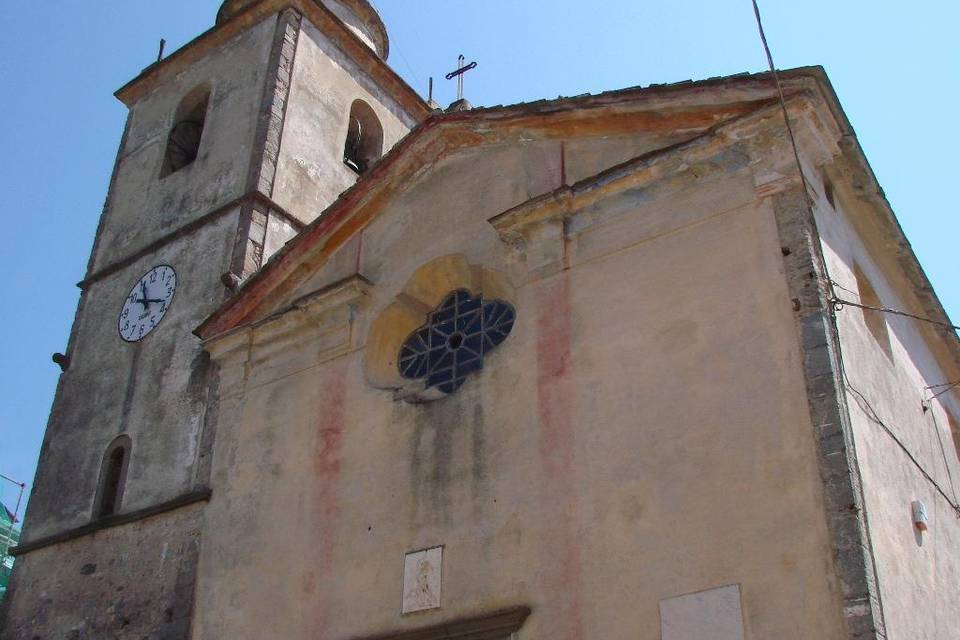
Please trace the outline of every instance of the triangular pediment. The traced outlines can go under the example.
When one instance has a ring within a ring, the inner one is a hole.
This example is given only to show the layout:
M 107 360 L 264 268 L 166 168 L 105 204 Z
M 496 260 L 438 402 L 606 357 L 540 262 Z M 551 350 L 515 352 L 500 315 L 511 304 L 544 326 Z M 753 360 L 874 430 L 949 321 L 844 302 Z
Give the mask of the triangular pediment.
M 501 163 L 503 172 L 522 172 L 532 165 L 530 157 L 511 153 L 510 149 L 560 149 L 543 163 L 552 165 L 555 177 L 531 179 L 504 199 L 500 211 L 481 212 L 485 220 L 528 203 L 541 202 L 577 183 L 598 179 L 617 167 L 630 168 L 632 162 L 710 134 L 727 123 L 770 111 L 780 104 L 776 87 L 770 75 L 762 74 L 632 89 L 600 94 L 434 115 L 412 132 L 355 185 L 246 282 L 240 291 L 196 330 L 205 341 L 279 313 L 318 287 L 314 274 L 330 261 L 345 260 L 346 248 L 366 228 L 388 212 L 394 202 L 426 180 L 463 180 L 481 162 Z M 795 70 L 781 75 L 787 99 L 815 92 L 823 78 L 821 70 Z M 346 269 L 342 276 L 364 275 Z

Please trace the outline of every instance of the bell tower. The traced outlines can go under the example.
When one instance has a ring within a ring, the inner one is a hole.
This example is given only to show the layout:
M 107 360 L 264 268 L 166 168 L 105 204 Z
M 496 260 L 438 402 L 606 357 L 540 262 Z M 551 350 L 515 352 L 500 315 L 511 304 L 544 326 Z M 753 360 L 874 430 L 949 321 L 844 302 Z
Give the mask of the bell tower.
M 203 508 L 216 486 L 209 464 L 219 426 L 210 417 L 221 400 L 211 384 L 210 365 L 193 330 L 287 241 L 316 218 L 430 112 L 429 106 L 386 65 L 389 42 L 382 20 L 366 0 L 226 0 L 219 9 L 214 27 L 165 59 L 151 65 L 116 93 L 129 113 L 92 252 L 46 432 L 0 638 L 188 637 Z

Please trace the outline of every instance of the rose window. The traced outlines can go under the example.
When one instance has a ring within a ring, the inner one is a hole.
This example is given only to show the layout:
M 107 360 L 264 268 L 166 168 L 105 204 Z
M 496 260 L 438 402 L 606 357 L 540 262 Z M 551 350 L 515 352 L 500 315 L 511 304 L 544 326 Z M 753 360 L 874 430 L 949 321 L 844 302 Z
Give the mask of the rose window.
M 513 307 L 502 300 L 485 301 L 481 295 L 475 297 L 467 290 L 458 290 L 447 296 L 437 309 L 428 315 L 426 324 L 414 331 L 401 346 L 398 364 L 401 375 L 409 379 L 424 379 L 428 388 L 434 387 L 446 394 L 451 394 L 462 386 L 468 375 L 482 369 L 485 356 L 506 340 L 512 330 L 516 315 Z

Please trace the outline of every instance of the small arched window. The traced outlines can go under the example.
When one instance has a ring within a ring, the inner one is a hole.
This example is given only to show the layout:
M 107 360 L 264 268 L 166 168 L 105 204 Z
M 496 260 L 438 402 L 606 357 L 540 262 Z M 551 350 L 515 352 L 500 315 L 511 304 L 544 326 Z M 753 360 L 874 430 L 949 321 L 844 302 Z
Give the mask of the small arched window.
M 107 449 L 102 462 L 98 492 L 95 510 L 95 517 L 102 518 L 116 514 L 119 510 L 121 505 L 132 443 L 128 436 L 120 436 L 112 442 Z
M 372 108 L 365 102 L 361 100 L 356 100 L 351 107 L 348 130 L 344 151 L 344 163 L 358 174 L 363 174 L 381 157 L 383 150 L 383 130 L 380 122 Z
M 181 102 L 176 112 L 173 125 L 168 136 L 161 176 L 162 178 L 178 171 L 193 163 L 198 155 L 206 118 L 210 95 L 209 89 L 205 87 L 198 87 L 189 93 Z

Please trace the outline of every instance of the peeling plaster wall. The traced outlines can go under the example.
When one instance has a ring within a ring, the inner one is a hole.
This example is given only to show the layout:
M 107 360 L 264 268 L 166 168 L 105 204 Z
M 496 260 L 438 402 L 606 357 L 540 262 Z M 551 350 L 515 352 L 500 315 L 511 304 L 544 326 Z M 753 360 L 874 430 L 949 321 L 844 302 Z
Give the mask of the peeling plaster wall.
M 892 351 L 889 357 L 868 329 L 862 311 L 854 307 L 846 307 L 837 313 L 846 371 L 852 386 L 866 397 L 867 406 L 854 393 L 847 393 L 864 486 L 866 508 L 889 638 L 924 638 L 944 640 L 955 638 L 960 617 L 960 517 L 909 458 L 908 451 L 955 503 L 960 495 L 960 462 L 946 412 L 960 416 L 960 404 L 955 393 L 944 394 L 928 413 L 923 411 L 922 402 L 931 395 L 923 388 L 954 379 L 935 358 L 917 320 L 885 314 Z M 815 210 L 831 277 L 844 288 L 836 290 L 839 296 L 859 303 L 855 266 L 868 278 L 884 306 L 899 309 L 912 309 L 913 294 L 889 261 L 899 252 L 870 222 L 877 213 L 850 191 L 846 179 L 836 180 L 835 208 L 822 198 Z M 911 508 L 913 500 L 923 500 L 930 514 L 930 531 L 921 535 L 913 526 Z M 906 449 L 870 417 L 870 407 Z M 823 184 L 816 184 L 819 193 L 824 193 Z
M 626 191 L 576 215 L 567 223 L 570 267 L 540 278 L 499 238 L 487 219 L 559 184 L 559 162 L 530 162 L 560 144 L 540 142 L 460 153 L 442 162 L 393 200 L 357 241 L 348 242 L 295 297 L 358 272 L 374 283 L 368 295 L 304 337 L 224 360 L 220 425 L 198 592 L 197 638 L 259 638 L 266 618 L 275 637 L 347 638 L 425 626 L 520 604 L 533 608 L 522 638 L 629 640 L 660 637 L 659 603 L 663 598 L 731 584 L 741 584 L 747 638 L 844 638 L 840 588 L 835 580 L 799 347 L 771 205 L 755 195 L 752 172 L 734 154 L 720 161 L 720 173 L 700 178 L 689 172 L 667 191 Z M 510 337 L 456 395 L 429 404 L 409 404 L 364 382 L 363 345 L 368 327 L 419 266 L 451 252 L 508 275 L 517 290 L 518 321 Z M 445 544 L 441 610 L 400 616 L 405 552 Z
M 215 392 L 211 394 L 210 361 L 191 331 L 223 301 L 226 293 L 219 276 L 228 270 L 241 212 L 229 206 L 245 189 L 266 67 L 276 20 L 271 18 L 211 52 L 132 106 L 69 344 L 70 367 L 62 374 L 46 431 L 21 543 L 38 543 L 96 522 L 93 511 L 104 454 L 111 441 L 124 433 L 132 443 L 119 513 L 128 515 L 176 500 L 208 485 L 213 426 L 207 412 L 215 413 Z M 111 528 L 29 551 L 17 560 L 2 635 L 4 640 L 47 638 L 185 638 L 189 628 L 199 544 L 199 506 Z M 118 334 L 118 314 L 133 285 L 151 268 L 166 264 L 177 270 L 178 286 L 170 308 L 158 328 L 138 344 L 123 343 Z M 189 166 L 162 179 L 160 174 L 169 132 L 181 99 L 201 84 L 210 87 L 210 100 L 198 158 Z
M 168 234 L 241 196 L 245 188 L 265 76 L 276 21 L 273 17 L 237 36 L 224 46 L 210 52 L 174 79 L 140 100 L 131 110 L 125 142 L 119 156 L 114 190 L 105 210 L 101 236 L 98 240 L 92 267 L 95 272 L 145 247 L 162 235 Z M 160 175 L 168 137 L 176 111 L 183 97 L 199 85 L 207 85 L 212 91 L 198 158 L 191 165 L 162 179 Z
M 136 511 L 177 497 L 205 481 L 196 477 L 204 419 L 208 409 L 208 358 L 192 331 L 226 295 L 218 276 L 228 262 L 239 212 L 233 211 L 188 238 L 173 244 L 92 285 L 84 294 L 83 309 L 78 319 L 70 368 L 62 376 L 59 391 L 47 428 L 23 536 L 24 543 L 88 523 L 91 518 L 102 458 L 108 446 L 120 433 L 132 438 L 132 452 L 122 504 L 122 512 Z M 118 337 L 117 317 L 131 288 L 143 274 L 157 264 L 169 264 L 177 270 L 178 286 L 171 307 L 157 329 L 138 344 L 127 344 Z
M 70 368 L 63 374 L 44 438 L 34 488 L 27 512 L 22 543 L 26 544 L 91 523 L 103 456 L 109 444 L 120 434 L 127 434 L 133 442 L 119 513 L 129 513 L 167 502 L 208 484 L 216 403 L 209 358 L 191 332 L 225 296 L 219 277 L 229 260 L 240 211 L 233 210 L 189 236 L 96 283 L 85 292 L 76 325 Z M 183 639 L 190 620 L 198 547 L 200 509 L 196 508 L 161 515 L 27 553 L 16 561 L 6 620 L 0 620 L 2 640 L 33 640 L 37 638 L 130 638 Z M 146 271 L 158 264 L 170 264 L 178 271 L 178 287 L 171 307 L 158 328 L 137 346 L 122 342 L 117 333 L 117 316 L 131 287 Z M 87 563 L 98 565 L 96 576 L 78 573 Z M 171 618 L 163 612 L 172 607 Z
M 358 176 L 342 162 L 351 105 L 355 99 L 364 100 L 374 109 L 384 129 L 384 154 L 416 124 L 391 97 L 369 78 L 321 32 L 304 18 L 302 31 L 299 38 L 273 194 L 275 201 L 304 223 L 309 223 L 322 213 L 340 194 L 356 182 Z

